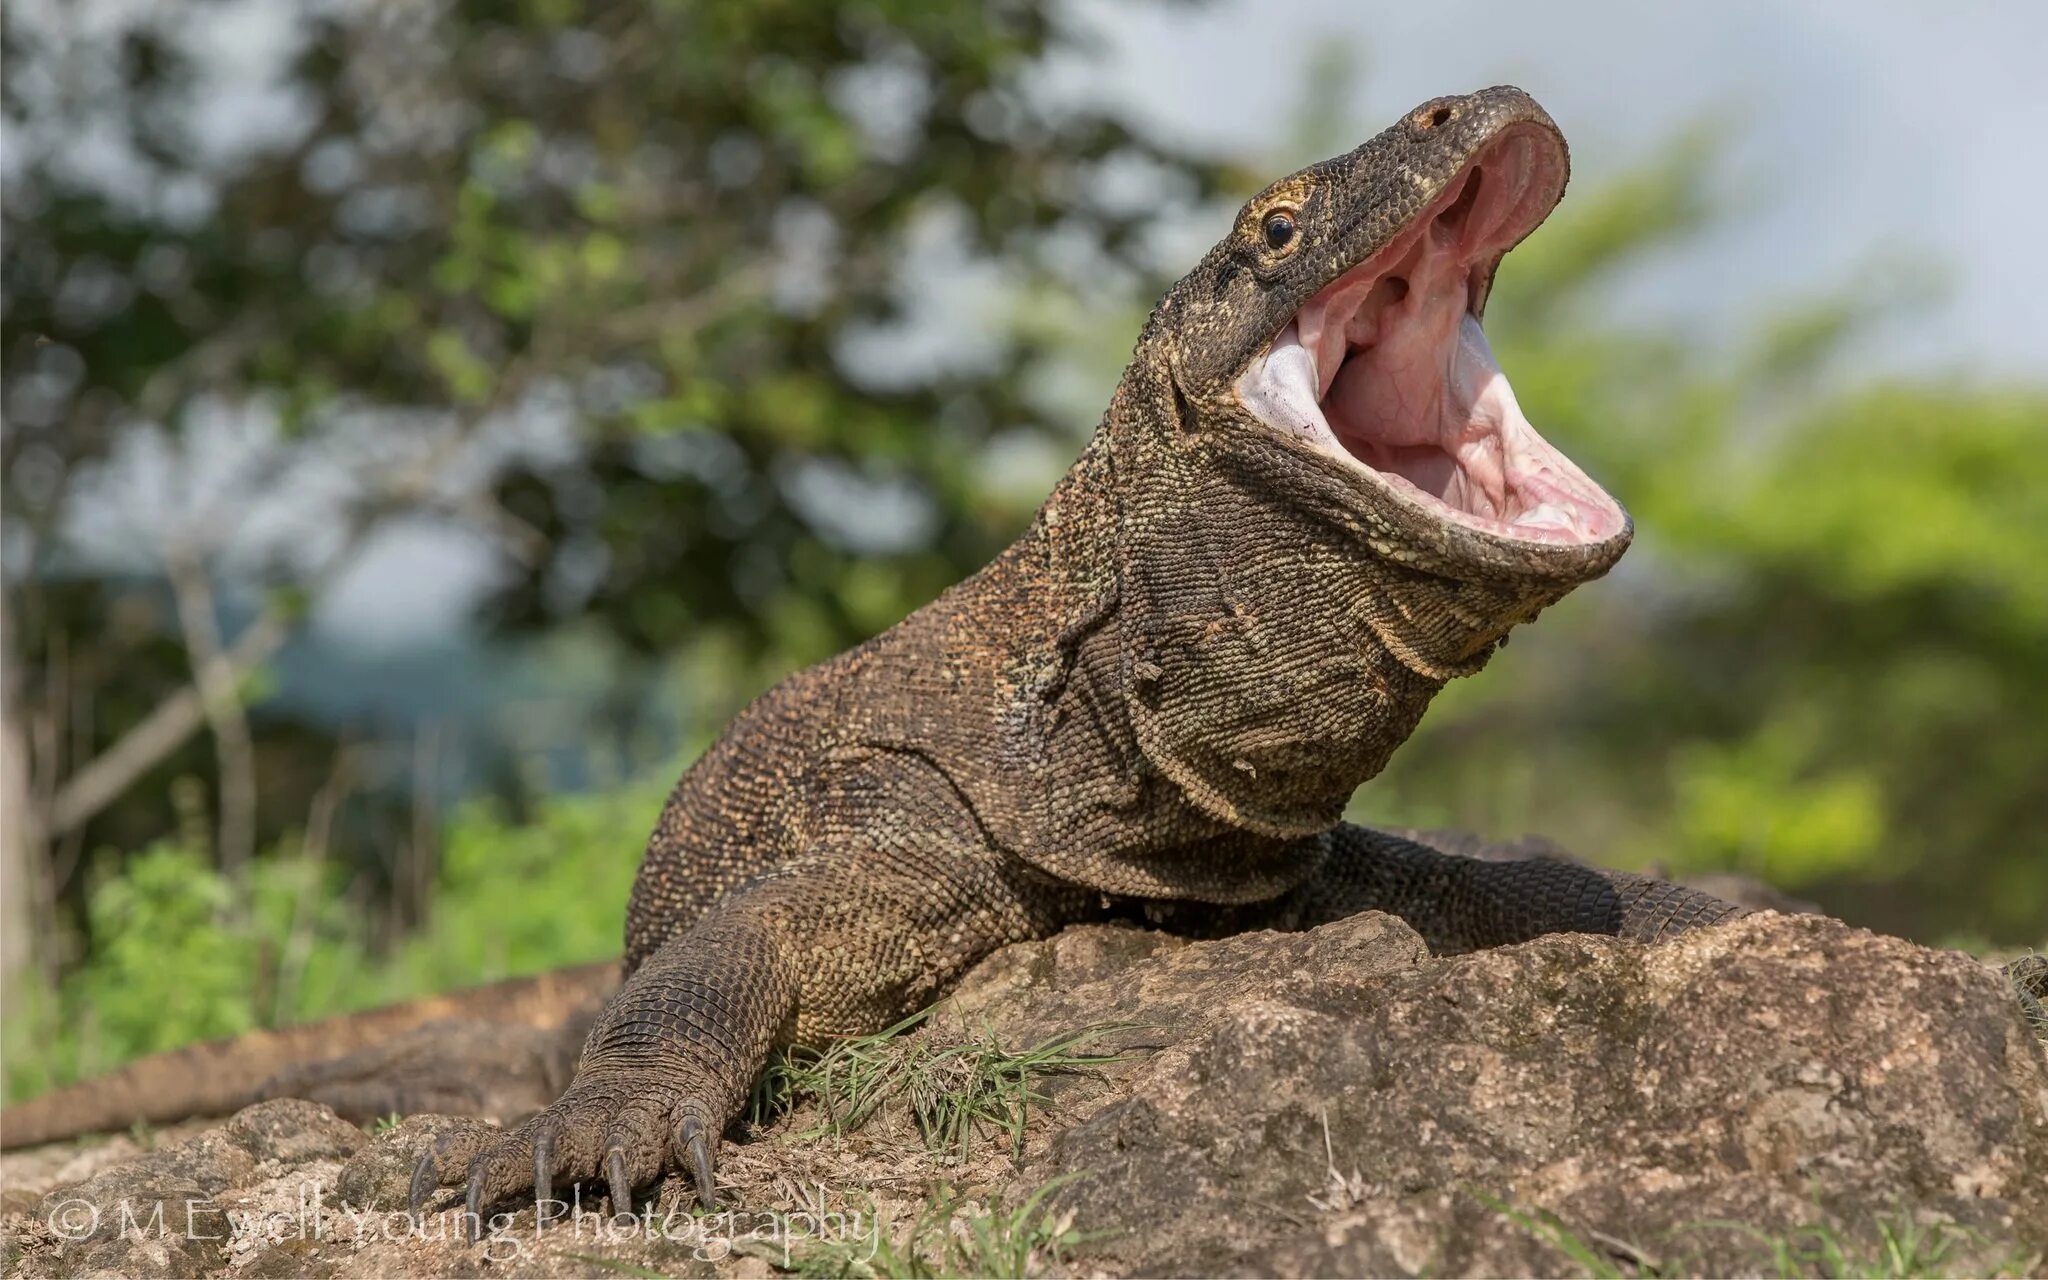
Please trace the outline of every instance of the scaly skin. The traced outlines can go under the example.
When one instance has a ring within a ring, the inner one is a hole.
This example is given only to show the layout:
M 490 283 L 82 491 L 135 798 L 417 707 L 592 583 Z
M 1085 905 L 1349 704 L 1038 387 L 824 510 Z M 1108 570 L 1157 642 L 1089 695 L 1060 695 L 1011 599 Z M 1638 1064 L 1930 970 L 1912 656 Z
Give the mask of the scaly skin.
M 1391 834 L 1338 824 L 1352 790 L 1378 772 L 1447 679 L 1479 670 L 1510 628 L 1609 568 L 1627 546 L 1627 528 L 1598 544 L 1534 545 L 1460 529 L 1373 491 L 1341 464 L 1253 419 L 1231 389 L 1238 375 L 1308 297 L 1406 228 L 1485 145 L 1513 126 L 1539 129 L 1564 154 L 1554 124 L 1524 93 L 1503 87 L 1427 104 L 1356 151 L 1283 179 L 1248 203 L 1231 234 L 1159 302 L 1094 438 L 1019 540 L 987 567 L 880 637 L 787 681 L 750 706 L 678 783 L 654 831 L 630 902 L 623 986 L 590 1032 L 575 1080 L 554 1106 L 486 1144 L 462 1135 L 425 1154 L 414 1182 L 415 1208 L 439 1186 L 465 1184 L 470 1211 L 602 1173 L 618 1206 L 664 1170 L 687 1170 L 711 1204 L 715 1146 L 773 1047 L 877 1029 L 931 1002 L 990 950 L 1147 902 L 1251 926 L 1301 924 L 1375 907 L 1400 911 L 1440 950 L 1459 950 L 1574 929 L 1645 938 L 1733 917 L 1738 909 L 1684 889 L 1559 862 L 1491 863 L 1447 856 Z M 1261 218 L 1280 202 L 1298 210 L 1299 234 L 1280 251 L 1261 238 Z

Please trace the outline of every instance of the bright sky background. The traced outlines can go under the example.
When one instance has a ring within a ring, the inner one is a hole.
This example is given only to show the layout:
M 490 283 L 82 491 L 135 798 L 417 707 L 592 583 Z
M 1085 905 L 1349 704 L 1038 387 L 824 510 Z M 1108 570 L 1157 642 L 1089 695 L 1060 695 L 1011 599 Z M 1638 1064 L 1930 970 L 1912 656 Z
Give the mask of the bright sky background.
M 1726 331 L 1754 306 L 1855 280 L 1859 271 L 1884 262 L 1933 267 L 1948 281 L 1949 296 L 1929 300 L 1882 337 L 1871 356 L 1928 368 L 2038 377 L 2048 375 L 2048 163 L 2047 3 L 2042 0 L 1723 0 L 1686 4 L 1615 0 L 1436 0 L 1431 4 L 1328 0 L 1230 0 L 1211 6 L 1083 0 L 1079 7 L 1110 47 L 1109 74 L 1072 71 L 1061 88 L 1105 96 L 1168 134 L 1199 142 L 1221 140 L 1252 156 L 1269 151 L 1296 111 L 1307 50 L 1334 41 L 1354 51 L 1361 74 L 1357 102 L 1333 105 L 1360 141 L 1424 99 L 1501 82 L 1520 84 L 1547 107 L 1571 139 L 1577 183 L 1620 171 L 1690 123 L 1717 118 L 1729 127 L 1729 198 L 1739 212 L 1726 229 L 1631 288 L 1626 302 Z

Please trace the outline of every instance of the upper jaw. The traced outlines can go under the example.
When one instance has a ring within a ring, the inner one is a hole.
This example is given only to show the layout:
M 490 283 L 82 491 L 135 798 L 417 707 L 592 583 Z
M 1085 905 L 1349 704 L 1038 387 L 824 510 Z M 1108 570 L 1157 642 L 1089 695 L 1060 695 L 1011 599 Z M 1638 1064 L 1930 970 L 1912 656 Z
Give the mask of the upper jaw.
M 1301 306 L 1234 383 L 1237 399 L 1253 417 L 1340 465 L 1412 526 L 1431 528 L 1455 542 L 1480 541 L 1537 553 L 1553 548 L 1574 560 L 1626 545 L 1630 522 L 1618 503 L 1535 430 L 1524 415 L 1478 324 L 1486 289 L 1501 255 L 1545 217 L 1561 188 L 1561 154 L 1551 134 L 1531 126 L 1511 126 L 1493 137 L 1400 232 L 1359 264 L 1341 273 Z

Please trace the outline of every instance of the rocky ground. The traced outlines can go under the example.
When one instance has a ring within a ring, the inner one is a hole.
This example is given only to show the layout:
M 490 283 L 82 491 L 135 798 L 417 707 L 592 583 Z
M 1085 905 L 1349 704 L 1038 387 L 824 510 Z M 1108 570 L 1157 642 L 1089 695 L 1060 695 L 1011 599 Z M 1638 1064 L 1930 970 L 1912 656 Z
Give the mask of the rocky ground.
M 417 1116 L 370 1134 L 309 1101 L 266 1102 L 219 1125 L 25 1151 L 0 1162 L 7 1272 L 24 1276 L 553 1275 L 985 1274 L 2048 1274 L 2048 1058 L 2000 973 L 1964 955 L 1921 948 L 1816 917 L 1768 914 L 1654 947 L 1572 935 L 1460 958 L 1434 959 L 1398 920 L 1371 914 L 1308 932 L 1191 943 L 1135 929 L 1086 928 L 996 954 L 923 1025 L 778 1074 L 765 1119 L 724 1149 L 719 1176 L 728 1212 L 697 1218 L 680 1184 L 658 1188 L 634 1219 L 606 1218 L 601 1193 L 586 1188 L 576 1213 L 537 1232 L 532 1209 L 498 1215 L 482 1245 L 467 1245 L 450 1206 L 416 1225 L 400 1211 L 413 1159 L 434 1132 L 466 1120 Z

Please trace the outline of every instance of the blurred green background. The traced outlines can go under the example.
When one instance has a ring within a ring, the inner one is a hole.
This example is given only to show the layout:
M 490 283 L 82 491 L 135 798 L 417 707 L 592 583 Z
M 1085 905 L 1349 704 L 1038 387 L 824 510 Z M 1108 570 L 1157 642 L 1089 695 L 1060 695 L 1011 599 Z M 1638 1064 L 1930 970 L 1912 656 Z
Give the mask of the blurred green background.
M 182 1042 L 614 953 L 640 845 L 676 772 L 740 704 L 780 675 L 881 629 L 981 563 L 1017 531 L 1091 429 L 1150 302 L 1265 179 L 1356 143 L 1410 103 L 1357 111 L 1372 80 L 1355 43 L 1329 39 L 1259 72 L 1292 107 L 1239 141 L 1138 114 L 1065 86 L 1116 74 L 1119 20 L 1100 9 L 940 1 L 587 5 L 570 0 L 347 7 L 168 0 L 151 7 L 26 3 L 4 10 L 4 807 L 5 1088 L 10 1098 Z M 1739 157 L 1761 123 L 1732 112 L 1580 169 L 1561 212 L 1507 263 L 1487 325 L 1529 416 L 1631 506 L 1639 541 L 1614 576 L 1573 596 L 1435 707 L 1419 734 L 1353 804 L 1360 820 L 1542 833 L 1610 865 L 1753 874 L 1855 922 L 1940 944 L 2011 948 L 2048 939 L 2048 383 L 2041 370 L 1895 368 L 1867 335 L 1940 294 L 1949 265 L 1930 254 L 1897 255 L 1705 321 L 1625 302 L 1754 209 L 1758 171 Z M 1550 101 L 1528 59 L 1502 67 Z

